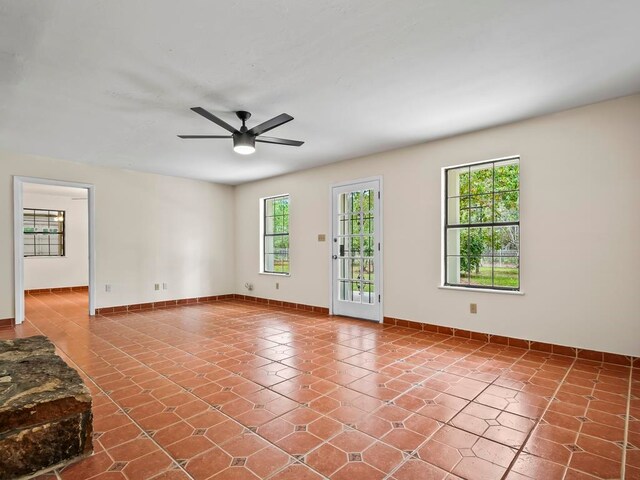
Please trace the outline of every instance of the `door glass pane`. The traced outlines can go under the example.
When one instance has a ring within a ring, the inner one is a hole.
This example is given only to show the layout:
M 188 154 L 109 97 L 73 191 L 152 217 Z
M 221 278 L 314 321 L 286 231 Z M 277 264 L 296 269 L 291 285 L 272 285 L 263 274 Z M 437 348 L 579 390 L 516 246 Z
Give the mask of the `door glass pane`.
M 371 304 L 375 303 L 374 302 L 374 295 L 375 289 L 373 284 L 369 283 L 363 282 L 362 287 L 362 303 Z
M 350 237 L 350 256 L 353 257 L 360 257 L 361 255 L 361 237 L 357 236 L 352 236 L 354 237 Z
M 362 238 L 364 243 L 363 244 L 363 250 L 362 255 L 365 257 L 373 257 L 374 253 L 374 237 L 372 236 L 365 236 L 363 237 Z
M 361 302 L 362 298 L 361 297 L 361 283 L 357 281 L 351 281 L 350 283 L 353 297 L 353 301 L 362 303 Z
M 348 233 L 355 234 L 360 234 L 361 232 L 361 216 L 358 214 L 351 216 L 350 225 L 350 232 Z
M 348 233 L 349 232 L 349 228 L 348 224 L 349 220 L 348 216 L 344 215 L 339 215 L 338 220 L 338 234 L 340 235 L 344 235 Z
M 363 233 L 366 234 L 373 234 L 374 232 L 374 220 L 372 211 L 367 213 L 363 215 Z
M 374 196 L 375 192 L 372 190 L 367 190 L 365 191 L 364 192 L 363 203 L 364 207 L 363 210 L 367 212 L 372 212 L 374 208 Z
M 373 282 L 375 277 L 374 264 L 374 260 L 372 259 L 367 259 L 363 260 L 363 280 Z
M 367 189 L 338 194 L 338 204 L 337 219 L 338 225 L 337 246 L 338 263 L 337 268 L 339 300 L 369 304 L 375 303 L 374 267 L 375 239 L 373 234 L 375 221 L 374 215 L 376 192 L 371 189 Z
M 348 279 L 350 270 L 349 260 L 343 259 L 338 259 L 338 278 L 343 279 Z
M 358 213 L 361 209 L 361 192 L 351 192 L 349 195 L 349 201 L 350 209 L 349 211 L 353 213 Z
M 361 279 L 361 258 L 351 259 L 350 271 L 351 275 L 350 278 L 355 279 Z
M 338 281 L 339 291 L 339 299 L 343 301 L 353 301 L 353 291 L 351 288 L 351 281 Z

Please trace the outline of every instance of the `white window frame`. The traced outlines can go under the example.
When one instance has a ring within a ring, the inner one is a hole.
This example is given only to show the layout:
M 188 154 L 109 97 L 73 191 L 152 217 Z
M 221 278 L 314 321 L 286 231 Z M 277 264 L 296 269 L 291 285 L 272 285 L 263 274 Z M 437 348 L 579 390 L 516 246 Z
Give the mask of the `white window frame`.
M 260 256 L 259 273 L 263 275 L 287 276 L 291 276 L 291 242 L 289 245 L 289 272 L 271 272 L 265 270 L 265 204 L 267 200 L 276 198 L 287 197 L 289 198 L 289 209 L 291 208 L 291 195 L 288 193 L 281 193 L 283 194 L 270 195 L 259 199 L 259 223 L 260 227 L 259 238 L 259 250 Z M 288 234 L 289 238 L 290 243 L 291 241 L 290 223 L 289 226 L 289 230 Z M 289 222 L 291 221 L 291 210 L 289 210 Z
M 448 198 L 447 172 L 453 169 L 517 159 L 520 167 L 520 174 L 522 173 L 522 157 L 518 154 L 508 156 L 479 161 L 470 162 L 442 167 L 441 173 L 441 278 L 438 288 L 446 290 L 513 295 L 524 295 L 523 286 L 523 277 L 522 273 L 523 269 L 522 252 L 522 212 L 521 208 L 522 190 L 522 179 L 520 175 L 519 187 L 519 236 L 519 284 L 518 289 L 508 289 L 496 287 L 485 287 L 473 285 L 468 286 L 456 285 L 451 285 L 447 283 L 446 273 L 447 267 L 446 263 L 447 259 L 446 237 L 447 229 Z

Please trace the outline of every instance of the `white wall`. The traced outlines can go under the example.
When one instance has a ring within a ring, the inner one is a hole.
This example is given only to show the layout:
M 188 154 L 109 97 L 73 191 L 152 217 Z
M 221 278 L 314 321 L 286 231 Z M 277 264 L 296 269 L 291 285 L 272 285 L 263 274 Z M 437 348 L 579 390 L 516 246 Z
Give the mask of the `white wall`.
M 640 94 L 535 119 L 239 186 L 235 189 L 236 210 L 243 213 L 236 220 L 236 292 L 243 293 L 245 281 L 255 285 L 252 295 L 320 306 L 329 305 L 329 243 L 317 242 L 317 233 L 329 233 L 329 188 L 332 183 L 378 175 L 384 176 L 384 314 L 388 316 L 532 340 L 640 356 Z M 441 276 L 441 169 L 447 166 L 513 155 L 521 155 L 521 278 L 522 296 L 438 289 Z M 291 194 L 291 277 L 259 275 L 259 198 L 282 193 Z M 470 302 L 478 303 L 478 314 L 469 314 Z
M 86 183 L 95 185 L 97 307 L 113 306 L 183 298 L 233 293 L 234 285 L 234 208 L 233 187 L 192 180 L 80 164 L 40 157 L 0 152 L 0 318 L 14 317 L 13 228 L 13 175 L 38 177 Z M 169 290 L 154 292 L 153 284 L 167 282 Z M 111 293 L 105 293 L 105 283 L 113 284 Z
M 23 196 L 24 208 L 65 210 L 65 257 L 24 257 L 24 290 L 88 285 L 88 207 L 86 198 L 74 200 L 69 196 L 54 195 L 25 192 Z

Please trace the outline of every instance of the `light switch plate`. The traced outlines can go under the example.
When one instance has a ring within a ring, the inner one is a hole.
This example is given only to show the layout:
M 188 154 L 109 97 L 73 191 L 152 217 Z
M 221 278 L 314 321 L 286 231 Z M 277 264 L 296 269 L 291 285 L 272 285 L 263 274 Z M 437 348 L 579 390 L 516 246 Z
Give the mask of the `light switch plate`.
M 325 242 L 326 240 L 326 235 L 324 234 L 318 234 L 317 239 L 318 237 L 318 242 Z

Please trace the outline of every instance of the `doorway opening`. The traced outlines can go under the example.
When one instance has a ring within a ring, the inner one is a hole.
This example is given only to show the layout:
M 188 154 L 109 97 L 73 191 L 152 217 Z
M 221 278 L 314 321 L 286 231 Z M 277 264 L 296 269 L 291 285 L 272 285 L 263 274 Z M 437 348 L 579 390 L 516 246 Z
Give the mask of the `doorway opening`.
M 25 306 L 30 302 L 37 302 L 38 295 L 45 293 L 64 296 L 64 301 L 71 301 L 88 309 L 89 315 L 95 315 L 95 278 L 94 217 L 93 213 L 94 199 L 94 186 L 87 184 L 29 177 L 14 177 L 14 259 L 15 281 L 15 324 L 23 323 L 25 316 Z

